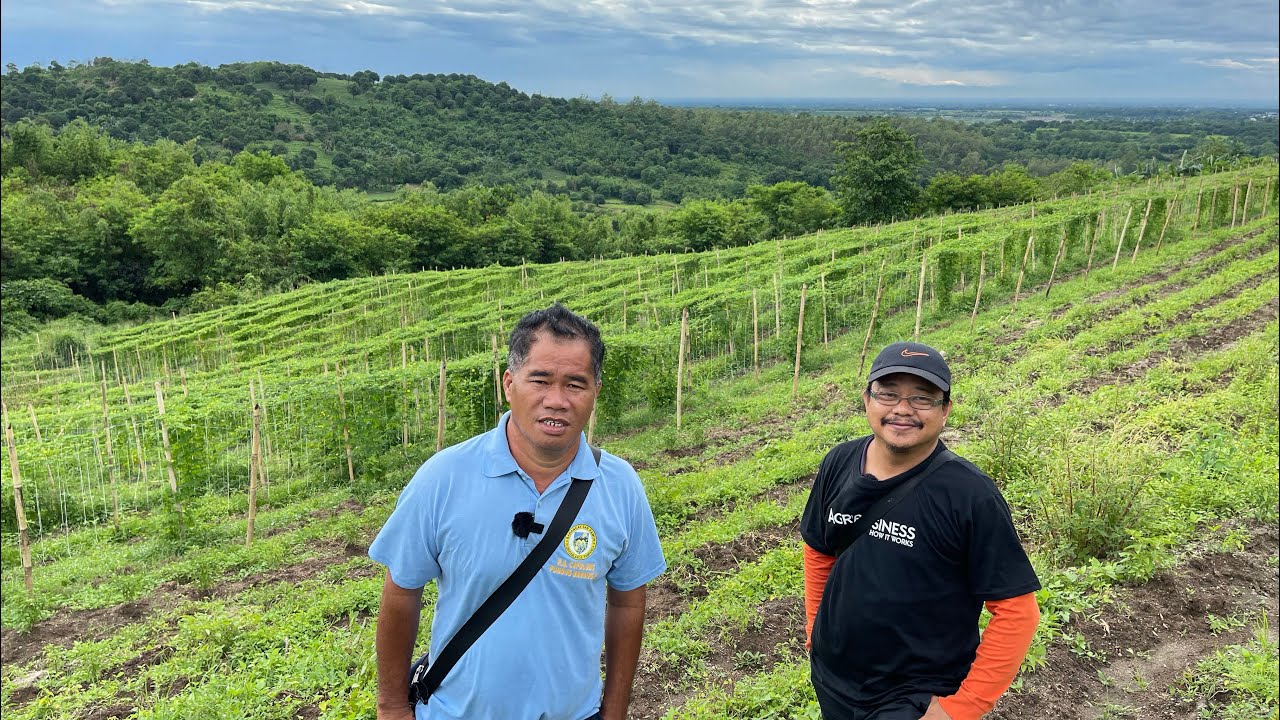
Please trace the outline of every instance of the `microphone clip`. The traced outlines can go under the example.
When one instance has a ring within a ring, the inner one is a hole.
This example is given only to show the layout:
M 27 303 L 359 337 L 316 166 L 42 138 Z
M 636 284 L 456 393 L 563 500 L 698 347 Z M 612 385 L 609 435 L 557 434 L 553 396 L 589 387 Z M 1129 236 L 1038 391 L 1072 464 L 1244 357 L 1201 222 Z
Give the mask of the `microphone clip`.
M 522 539 L 527 538 L 531 532 L 541 534 L 545 529 L 543 524 L 534 522 L 534 515 L 529 512 L 522 511 L 515 514 L 512 523 L 512 529 L 514 534 Z

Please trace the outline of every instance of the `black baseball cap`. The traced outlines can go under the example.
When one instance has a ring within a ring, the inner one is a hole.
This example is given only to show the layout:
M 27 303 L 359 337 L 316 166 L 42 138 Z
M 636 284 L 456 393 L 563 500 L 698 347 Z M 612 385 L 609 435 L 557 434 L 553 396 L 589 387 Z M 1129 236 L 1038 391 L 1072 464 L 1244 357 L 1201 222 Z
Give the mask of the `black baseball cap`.
M 905 373 L 917 376 L 929 381 L 944 391 L 950 391 L 951 372 L 941 353 L 933 348 L 919 343 L 909 342 L 897 342 L 885 347 L 875 358 L 868 379 L 868 383 L 890 374 Z

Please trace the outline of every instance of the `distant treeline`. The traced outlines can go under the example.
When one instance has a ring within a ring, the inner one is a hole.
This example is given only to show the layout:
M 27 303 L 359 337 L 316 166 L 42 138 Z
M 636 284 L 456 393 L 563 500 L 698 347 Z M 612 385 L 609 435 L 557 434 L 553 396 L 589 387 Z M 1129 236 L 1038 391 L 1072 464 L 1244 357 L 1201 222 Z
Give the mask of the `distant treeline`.
M 381 75 L 369 70 L 344 75 L 273 62 L 237 63 L 214 68 L 192 63 L 169 68 L 98 58 L 86 64 L 10 67 L 0 80 L 0 115 L 6 129 L 24 119 L 59 129 L 79 118 L 123 141 L 193 143 L 195 160 L 228 162 L 240 151 L 272 153 L 316 184 L 379 190 L 429 183 L 444 191 L 469 185 L 514 186 L 596 204 L 612 198 L 636 204 L 697 198 L 741 198 L 749 185 L 796 181 L 827 187 L 839 161 L 832 147 L 867 125 L 873 118 L 667 107 L 637 98 L 625 103 L 533 95 L 464 74 Z M 922 181 L 940 173 L 986 174 L 1014 161 L 1036 177 L 1060 171 L 1073 161 L 1089 159 L 1123 175 L 1178 160 L 1208 135 L 1222 135 L 1237 155 L 1274 156 L 1277 151 L 1277 122 L 1225 112 L 1197 112 L 1180 117 L 1132 122 L 1121 119 L 1053 122 L 1035 121 L 968 124 L 938 119 L 896 118 L 892 122 L 912 135 L 924 156 Z
M 76 314 L 100 322 L 143 319 L 157 313 L 213 308 L 305 283 L 427 268 L 473 267 L 730 247 L 869 220 L 883 205 L 860 203 L 856 182 L 875 187 L 888 181 L 878 176 L 846 177 L 870 167 L 865 155 L 846 155 L 846 172 L 832 179 L 837 192 L 797 181 L 747 186 L 745 197 L 731 200 L 689 200 L 667 212 L 632 207 L 616 212 L 584 212 L 566 197 L 515 186 L 469 186 L 445 192 L 428 185 L 400 191 L 392 201 L 375 202 L 362 192 L 317 186 L 270 152 L 240 152 L 228 162 L 198 162 L 196 142 L 123 143 L 78 119 L 57 132 L 25 120 L 10 127 L 0 143 L 3 241 L 0 245 L 4 334 L 23 332 L 43 321 Z M 1058 173 L 1038 179 L 1016 164 L 987 175 L 938 174 L 922 189 L 909 182 L 899 217 L 1019 203 L 1038 198 L 1086 192 L 1111 180 L 1111 174 L 1087 163 L 1076 163 Z M 883 123 L 859 132 L 855 139 L 883 141 L 910 156 L 890 156 L 881 166 L 909 175 L 920 160 L 910 136 Z M 1226 139 L 1214 136 L 1203 143 L 1200 154 L 1225 165 Z

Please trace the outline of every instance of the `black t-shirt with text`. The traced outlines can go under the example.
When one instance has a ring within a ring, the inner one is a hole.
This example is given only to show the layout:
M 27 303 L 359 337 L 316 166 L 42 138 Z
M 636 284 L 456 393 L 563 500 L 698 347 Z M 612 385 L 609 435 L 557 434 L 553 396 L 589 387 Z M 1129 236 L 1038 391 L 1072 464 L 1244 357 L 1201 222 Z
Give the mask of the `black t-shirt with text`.
M 978 621 L 984 601 L 1006 599 L 1038 590 L 1041 586 L 1018 539 L 1007 504 L 992 480 L 971 463 L 959 457 L 938 467 L 837 559 L 828 578 L 813 630 L 811 655 L 812 679 L 826 717 L 845 717 L 903 695 L 925 692 L 943 696 L 955 693 L 972 664 L 979 640 Z M 869 436 L 837 445 L 823 458 L 800 525 L 804 542 L 821 553 L 834 554 L 859 516 L 895 487 L 922 471 L 944 447 L 940 441 L 933 454 L 909 471 L 882 481 L 861 472 Z

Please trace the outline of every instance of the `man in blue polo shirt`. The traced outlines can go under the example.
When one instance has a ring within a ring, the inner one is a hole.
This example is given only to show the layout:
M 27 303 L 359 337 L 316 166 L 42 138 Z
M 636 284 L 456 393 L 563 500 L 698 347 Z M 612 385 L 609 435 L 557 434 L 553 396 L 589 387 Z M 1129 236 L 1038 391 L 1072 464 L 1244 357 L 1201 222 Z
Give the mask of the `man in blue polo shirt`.
M 378 667 L 378 716 L 380 720 L 623 720 L 626 715 L 643 632 L 645 585 L 666 569 L 653 517 L 639 478 L 627 462 L 604 451 L 597 464 L 583 434 L 599 391 L 604 347 L 596 326 L 558 304 L 526 315 L 512 331 L 503 386 L 510 408 L 494 429 L 434 455 L 415 474 L 370 549 L 370 557 L 387 567 L 376 636 Z M 523 538 L 514 533 L 513 516 L 531 512 L 535 523 L 549 526 L 573 478 L 593 478 L 590 491 L 569 532 L 548 561 L 506 611 L 474 643 L 426 702 L 408 705 L 408 673 L 419 623 L 423 586 L 435 579 L 438 591 L 431 628 L 431 660 L 542 538 L 535 530 Z M 601 681 L 600 650 L 605 649 L 605 680 Z

